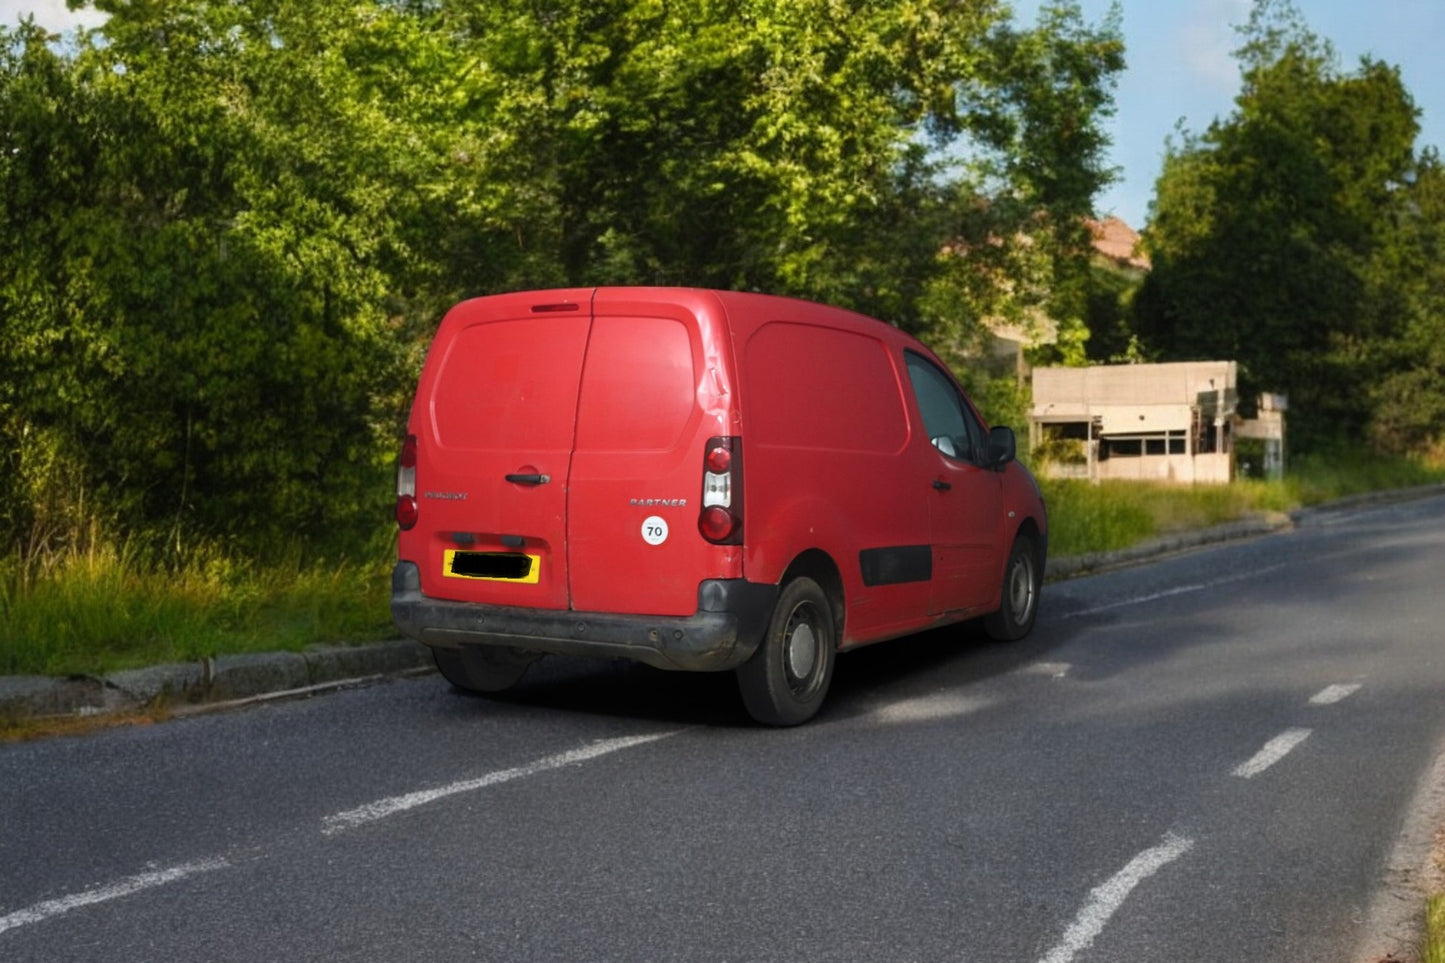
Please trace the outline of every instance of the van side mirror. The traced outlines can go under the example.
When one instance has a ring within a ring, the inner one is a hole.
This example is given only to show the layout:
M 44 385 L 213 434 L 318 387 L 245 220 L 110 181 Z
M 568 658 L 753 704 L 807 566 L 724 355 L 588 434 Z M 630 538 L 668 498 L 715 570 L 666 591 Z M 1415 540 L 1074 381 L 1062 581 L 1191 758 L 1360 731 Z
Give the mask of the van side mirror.
M 994 426 L 989 433 L 987 447 L 987 467 L 1000 468 L 1016 459 L 1016 439 L 1012 428 L 1005 426 Z

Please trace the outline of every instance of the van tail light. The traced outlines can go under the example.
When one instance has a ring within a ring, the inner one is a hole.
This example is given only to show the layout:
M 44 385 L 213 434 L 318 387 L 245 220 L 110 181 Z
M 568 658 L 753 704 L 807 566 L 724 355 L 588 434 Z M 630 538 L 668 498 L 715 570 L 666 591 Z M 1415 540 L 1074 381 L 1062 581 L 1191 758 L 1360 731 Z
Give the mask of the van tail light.
M 702 507 L 698 523 L 699 531 L 706 540 L 715 544 L 730 545 L 742 544 L 743 537 L 741 439 L 737 437 L 713 437 L 707 441 L 704 451 Z
M 398 464 L 397 483 L 397 495 L 395 515 L 398 526 L 403 530 L 410 530 L 418 522 L 419 510 L 416 494 L 417 438 L 413 435 L 408 435 L 403 442 Z

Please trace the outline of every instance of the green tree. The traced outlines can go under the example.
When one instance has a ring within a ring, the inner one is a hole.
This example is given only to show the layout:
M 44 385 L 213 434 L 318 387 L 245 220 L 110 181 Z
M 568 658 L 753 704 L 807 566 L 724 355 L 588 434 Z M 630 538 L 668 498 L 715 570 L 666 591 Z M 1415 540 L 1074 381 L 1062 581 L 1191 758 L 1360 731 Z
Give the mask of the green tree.
M 987 321 L 1037 332 L 1050 325 L 1058 332 L 1055 342 L 1032 352 L 1035 364 L 1083 362 L 1091 284 L 1089 219 L 1096 194 L 1116 176 L 1105 160 L 1109 142 L 1102 123 L 1113 113 L 1113 83 L 1125 64 L 1118 7 L 1100 25 L 1087 25 L 1075 3 L 1045 4 L 1035 28 L 1003 26 L 990 35 L 979 97 L 964 106 L 963 119 L 973 153 L 963 174 L 949 188 L 950 242 L 923 303 L 930 322 L 924 332 L 937 348 L 961 364 L 978 356 L 989 338 Z M 993 386 L 972 378 L 975 392 L 999 399 L 1000 408 L 1013 408 L 1012 419 L 1022 421 L 1022 404 L 1009 375 Z
M 1233 114 L 1196 136 L 1184 132 L 1168 146 L 1145 239 L 1154 266 L 1136 302 L 1138 333 L 1164 360 L 1212 357 L 1239 360 L 1242 392 L 1285 391 L 1291 396 L 1292 445 L 1302 449 L 1359 438 L 1369 415 L 1366 399 L 1380 359 L 1374 348 L 1396 335 L 1405 319 L 1385 295 L 1392 281 L 1378 257 L 1401 213 L 1405 186 L 1414 175 L 1418 112 L 1396 69 L 1366 57 L 1352 73 L 1341 72 L 1331 45 L 1309 32 L 1288 0 L 1257 0 L 1239 53 L 1244 83 Z
M 10 39 L 5 100 L 12 162 L 5 172 L 6 262 L 17 266 L 0 296 L 7 333 L 7 364 L 16 371 L 6 419 L 20 436 L 42 437 L 72 468 L 102 522 L 183 547 L 193 533 L 258 541 L 335 535 L 383 513 L 385 501 L 375 402 L 396 376 L 383 300 L 406 252 L 396 248 L 395 211 L 406 209 L 408 182 L 389 162 L 402 152 L 364 110 L 363 79 L 346 70 L 343 47 L 317 35 L 330 26 L 323 15 L 265 19 L 259 8 L 126 5 L 113 11 L 105 45 L 82 40 L 74 58 L 58 56 L 37 30 Z M 25 441 L 11 450 L 45 451 Z
M 1389 243 L 1382 244 L 1373 264 L 1370 289 L 1375 299 L 1402 321 L 1394 335 L 1373 345 L 1374 369 L 1379 372 L 1366 394 L 1370 415 L 1367 435 L 1376 449 L 1395 454 L 1426 454 L 1438 461 L 1445 458 L 1445 168 L 1436 149 L 1424 151 L 1412 180 L 1405 186 Z

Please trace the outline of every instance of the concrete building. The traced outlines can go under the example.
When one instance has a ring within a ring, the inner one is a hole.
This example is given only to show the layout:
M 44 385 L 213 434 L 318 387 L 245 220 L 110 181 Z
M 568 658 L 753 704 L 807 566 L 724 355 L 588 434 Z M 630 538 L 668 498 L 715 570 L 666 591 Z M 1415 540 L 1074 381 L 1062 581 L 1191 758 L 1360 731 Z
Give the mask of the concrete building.
M 1033 370 L 1033 406 L 1030 417 L 1030 448 L 1041 457 L 1041 471 L 1051 477 L 1142 480 L 1181 483 L 1228 483 L 1234 475 L 1233 440 L 1237 422 L 1237 364 L 1231 360 L 1143 365 L 1110 365 L 1073 368 L 1040 368 Z
M 1235 437 L 1260 440 L 1262 451 L 1262 465 L 1256 466 L 1263 477 L 1273 479 L 1282 478 L 1285 468 L 1285 414 L 1288 409 L 1288 398 L 1285 394 L 1266 393 L 1259 396 L 1257 418 L 1241 421 Z

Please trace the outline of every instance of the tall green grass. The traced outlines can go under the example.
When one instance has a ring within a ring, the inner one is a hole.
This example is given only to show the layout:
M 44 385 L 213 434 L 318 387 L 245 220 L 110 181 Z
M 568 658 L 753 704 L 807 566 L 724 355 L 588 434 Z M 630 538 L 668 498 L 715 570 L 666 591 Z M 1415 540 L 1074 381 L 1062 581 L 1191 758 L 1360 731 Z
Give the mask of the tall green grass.
M 1229 485 L 1172 486 L 1156 483 L 1043 480 L 1041 484 L 1048 504 L 1050 527 L 1049 554 L 1057 557 L 1125 548 L 1156 536 L 1220 523 L 1262 513 L 1287 511 L 1365 492 L 1445 482 L 1445 470 L 1407 459 L 1338 455 L 1327 458 L 1299 458 L 1283 480 L 1240 479 Z
M 1445 893 L 1433 895 L 1427 902 L 1426 915 L 1426 930 L 1421 955 L 1421 963 L 1445 963 Z
M 1305 456 L 1296 460 L 1282 485 L 1289 498 L 1300 505 L 1311 505 L 1347 496 L 1382 490 L 1417 486 L 1445 482 L 1445 466 L 1404 458 L 1389 458 L 1361 453 L 1338 452 L 1321 456 Z
M 394 636 L 389 614 L 389 558 L 353 562 L 303 561 L 299 551 L 281 552 L 265 563 L 233 556 L 215 548 L 188 551 L 183 558 L 159 561 L 123 542 L 26 561 L 17 556 L 0 562 L 0 674 L 93 674 L 172 661 L 187 661 L 218 654 L 300 649 L 318 642 L 365 641 Z
M 1432 895 L 1427 902 L 1425 931 L 1421 951 L 1421 963 L 1445 963 L 1445 893 Z

